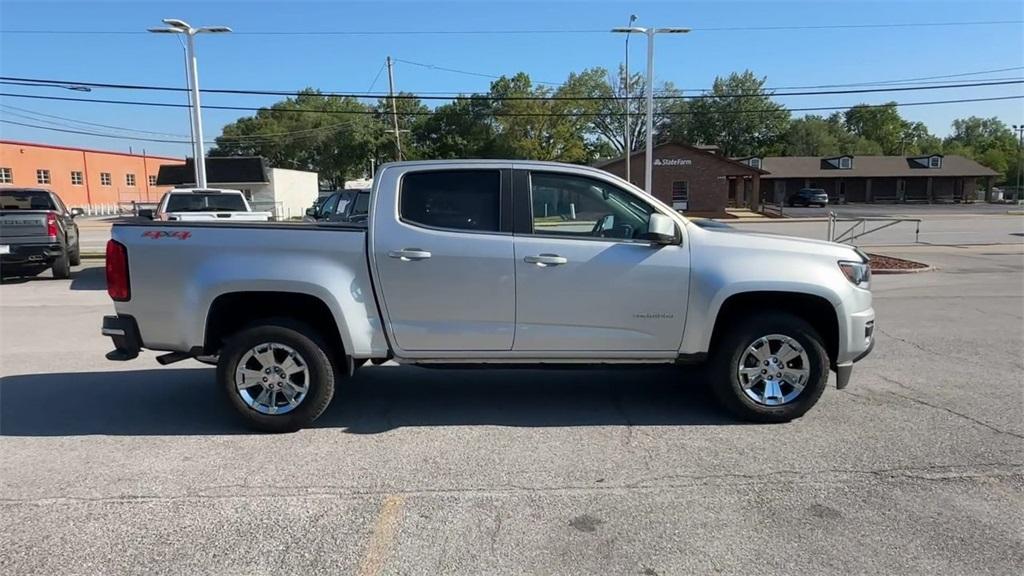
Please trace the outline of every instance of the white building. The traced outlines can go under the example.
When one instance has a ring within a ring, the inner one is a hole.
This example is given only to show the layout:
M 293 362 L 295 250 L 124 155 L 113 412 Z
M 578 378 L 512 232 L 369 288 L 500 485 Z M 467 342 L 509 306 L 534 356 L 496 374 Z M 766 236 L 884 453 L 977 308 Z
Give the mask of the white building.
M 208 187 L 238 190 L 246 195 L 254 210 L 271 212 L 277 220 L 284 220 L 303 217 L 306 209 L 312 206 L 319 194 L 319 180 L 316 172 L 267 167 L 264 159 L 259 157 L 212 157 L 206 159 Z M 184 165 L 162 166 L 158 176 L 158 185 L 170 185 L 178 187 L 194 187 L 194 166 L 190 158 Z

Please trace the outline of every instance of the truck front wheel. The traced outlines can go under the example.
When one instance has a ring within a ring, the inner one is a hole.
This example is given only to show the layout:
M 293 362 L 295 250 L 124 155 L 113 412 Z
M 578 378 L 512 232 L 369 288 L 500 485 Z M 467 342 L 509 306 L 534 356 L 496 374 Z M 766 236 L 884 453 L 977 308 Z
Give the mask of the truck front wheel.
M 793 315 L 782 313 L 768 313 L 743 320 L 721 338 L 713 357 L 713 390 L 720 403 L 734 414 L 744 420 L 769 423 L 786 422 L 802 416 L 817 402 L 824 390 L 827 381 L 829 360 L 821 337 L 808 323 Z
M 334 370 L 322 340 L 316 332 L 303 324 L 282 320 L 264 322 L 244 329 L 230 337 L 221 351 L 217 366 L 218 382 L 231 404 L 242 416 L 248 425 L 260 431 L 275 432 L 295 431 L 309 425 L 320 416 L 332 399 L 334 391 Z

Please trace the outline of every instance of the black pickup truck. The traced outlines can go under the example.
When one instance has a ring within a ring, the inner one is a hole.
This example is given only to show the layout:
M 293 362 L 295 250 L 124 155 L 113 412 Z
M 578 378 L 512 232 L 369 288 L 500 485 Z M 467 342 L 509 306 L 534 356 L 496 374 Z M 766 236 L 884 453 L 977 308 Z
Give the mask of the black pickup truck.
M 4 275 L 29 272 L 37 272 L 52 267 L 54 278 L 69 278 L 71 266 L 79 264 L 80 258 L 79 230 L 73 219 L 84 212 L 78 208 L 69 210 L 57 195 L 51 191 L 43 189 L 15 188 L 0 188 L 0 263 Z

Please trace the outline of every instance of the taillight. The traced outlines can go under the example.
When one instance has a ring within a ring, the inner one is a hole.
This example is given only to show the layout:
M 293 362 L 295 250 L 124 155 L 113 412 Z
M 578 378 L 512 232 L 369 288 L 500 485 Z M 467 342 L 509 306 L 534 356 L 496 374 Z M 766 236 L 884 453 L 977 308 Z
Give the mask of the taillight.
M 58 235 L 58 228 L 56 216 L 52 213 L 47 213 L 47 235 L 56 238 Z
M 108 296 L 115 301 L 128 301 L 131 297 L 127 255 L 126 246 L 114 240 L 109 240 L 106 246 L 106 279 Z

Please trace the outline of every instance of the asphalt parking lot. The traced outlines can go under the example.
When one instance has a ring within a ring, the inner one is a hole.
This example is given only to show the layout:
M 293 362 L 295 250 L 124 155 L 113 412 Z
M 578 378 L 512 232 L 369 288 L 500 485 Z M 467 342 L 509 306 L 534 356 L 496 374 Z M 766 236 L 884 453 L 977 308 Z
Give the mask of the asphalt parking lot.
M 787 425 L 747 425 L 724 417 L 704 390 L 700 371 L 668 369 L 567 371 L 439 371 L 389 365 L 362 369 L 341 391 L 316 428 L 289 435 L 256 435 L 240 427 L 213 387 L 212 369 L 190 362 L 160 368 L 150 352 L 129 363 L 108 363 L 109 342 L 99 335 L 100 317 L 111 310 L 97 261 L 77 269 L 71 281 L 14 279 L 0 289 L 0 574 L 706 574 L 1016 574 L 1024 563 L 1024 317 L 1024 248 L 1018 243 L 966 247 L 920 246 L 879 250 L 936 265 L 937 272 L 874 278 L 879 340 L 874 353 L 857 366 L 850 389 L 830 389 L 806 417 Z

